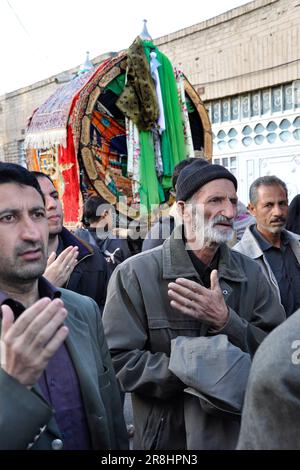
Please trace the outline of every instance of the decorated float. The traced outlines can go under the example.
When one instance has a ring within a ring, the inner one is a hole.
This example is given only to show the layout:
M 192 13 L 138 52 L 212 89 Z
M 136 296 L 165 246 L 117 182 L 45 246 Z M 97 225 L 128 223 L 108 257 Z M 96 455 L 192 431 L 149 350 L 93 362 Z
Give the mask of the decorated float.
M 127 50 L 105 60 L 96 67 L 86 67 L 72 80 L 58 88 L 31 116 L 26 134 L 27 168 L 47 173 L 52 178 L 58 190 L 63 205 L 65 224 L 71 227 L 78 225 L 82 217 L 82 203 L 89 194 L 98 193 L 108 202 L 114 205 L 118 212 L 134 218 L 170 200 L 171 178 L 174 167 L 181 159 L 200 156 L 210 159 L 212 151 L 211 125 L 205 108 L 200 98 L 181 70 L 172 66 L 169 60 L 153 43 L 144 24 L 144 31 Z

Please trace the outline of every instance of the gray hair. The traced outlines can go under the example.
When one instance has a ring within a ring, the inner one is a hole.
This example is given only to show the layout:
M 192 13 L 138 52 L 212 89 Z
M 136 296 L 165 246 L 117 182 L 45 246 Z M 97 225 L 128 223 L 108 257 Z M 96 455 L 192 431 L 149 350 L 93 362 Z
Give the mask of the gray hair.
M 249 198 L 250 202 L 254 205 L 256 205 L 258 200 L 258 190 L 260 186 L 281 186 L 284 190 L 287 198 L 288 196 L 288 192 L 286 184 L 280 179 L 274 175 L 266 175 L 268 176 L 263 176 L 256 179 L 251 185 L 249 191 Z

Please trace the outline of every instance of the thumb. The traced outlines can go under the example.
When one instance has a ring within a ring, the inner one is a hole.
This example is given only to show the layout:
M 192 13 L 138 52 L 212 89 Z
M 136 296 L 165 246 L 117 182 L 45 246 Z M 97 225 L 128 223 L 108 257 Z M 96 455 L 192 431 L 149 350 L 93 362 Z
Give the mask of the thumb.
M 210 277 L 211 289 L 216 291 L 220 290 L 220 287 L 218 279 L 218 272 L 215 268 L 214 270 L 212 270 Z
M 50 255 L 47 262 L 47 267 L 48 267 L 53 263 L 56 258 L 56 253 L 54 250 Z
M 14 322 L 14 314 L 11 308 L 7 305 L 2 305 L 1 310 L 2 308 L 2 325 L 1 338 L 4 338 L 5 335 L 9 330 L 13 324 Z

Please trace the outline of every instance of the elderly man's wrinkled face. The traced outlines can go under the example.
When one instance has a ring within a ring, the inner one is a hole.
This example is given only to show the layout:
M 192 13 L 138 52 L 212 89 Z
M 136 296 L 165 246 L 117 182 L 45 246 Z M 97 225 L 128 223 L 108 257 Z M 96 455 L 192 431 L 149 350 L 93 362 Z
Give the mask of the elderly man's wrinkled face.
M 206 184 L 193 196 L 191 209 L 192 217 L 185 220 L 185 224 L 190 225 L 187 228 L 187 233 L 191 232 L 198 234 L 198 242 L 202 239 L 202 243 L 213 243 L 220 244 L 231 240 L 234 235 L 233 221 L 237 211 L 237 197 L 234 185 L 229 179 L 217 179 Z
M 288 201 L 286 193 L 284 189 L 281 185 L 261 185 L 257 191 L 257 200 L 255 204 L 249 204 L 249 209 L 252 215 L 256 218 L 257 228 L 262 234 L 268 236 L 268 234 L 280 234 L 286 225 L 288 212 Z
M 43 200 L 37 190 L 29 186 L 25 186 L 13 183 L 0 184 L 0 283 L 1 287 L 14 286 L 19 283 L 37 279 L 44 271 L 47 259 L 46 255 L 48 243 L 48 227 Z

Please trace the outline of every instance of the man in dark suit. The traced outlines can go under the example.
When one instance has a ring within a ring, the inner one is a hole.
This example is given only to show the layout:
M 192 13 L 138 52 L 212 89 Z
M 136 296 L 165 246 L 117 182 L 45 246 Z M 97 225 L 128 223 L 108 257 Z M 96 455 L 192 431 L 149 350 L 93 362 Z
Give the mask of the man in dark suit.
M 63 287 L 93 298 L 97 303 L 101 312 L 102 312 L 106 297 L 106 290 L 109 277 L 106 260 L 99 250 L 84 241 L 79 239 L 63 226 L 63 212 L 58 193 L 50 177 L 43 173 L 37 172 L 33 172 L 38 181 L 45 199 L 46 216 L 48 221 L 49 232 L 48 251 L 48 262 L 44 277 L 57 287 Z
M 48 225 L 43 194 L 35 176 L 19 165 L 0 163 L 0 304 L 1 310 L 0 418 L 0 449 L 46 449 L 52 450 L 127 449 L 127 438 L 118 386 L 114 375 L 97 304 L 91 299 L 64 289 L 57 289 L 42 277 L 46 265 L 48 240 Z

